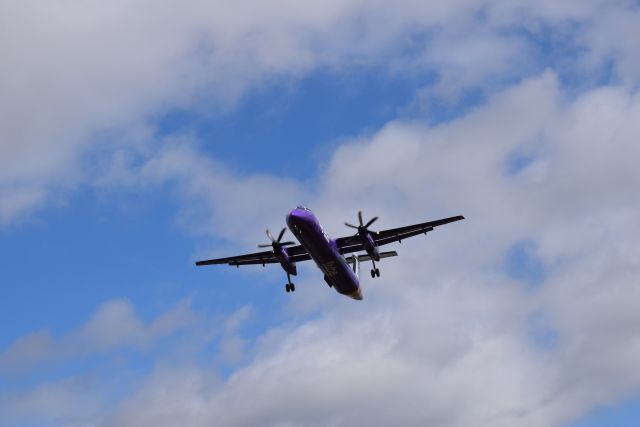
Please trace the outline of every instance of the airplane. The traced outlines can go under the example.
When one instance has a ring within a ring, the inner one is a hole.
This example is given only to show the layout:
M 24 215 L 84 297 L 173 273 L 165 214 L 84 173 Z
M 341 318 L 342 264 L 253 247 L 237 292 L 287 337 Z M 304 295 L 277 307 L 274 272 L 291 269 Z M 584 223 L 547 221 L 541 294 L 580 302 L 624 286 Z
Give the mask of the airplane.
M 364 224 L 361 210 L 358 214 L 359 226 L 344 222 L 346 226 L 357 230 L 354 235 L 332 239 L 325 233 L 316 217 L 311 210 L 300 205 L 286 216 L 286 224 L 300 243 L 299 245 L 292 241 L 281 242 L 287 228 L 283 228 L 276 239 L 268 229 L 266 233 L 271 242 L 267 244 L 259 244 L 258 248 L 272 248 L 270 250 L 230 257 L 206 260 L 196 262 L 196 266 L 223 264 L 239 267 L 245 265 L 262 265 L 279 263 L 287 274 L 286 293 L 295 292 L 295 285 L 291 281 L 291 275 L 297 276 L 297 267 L 296 263 L 312 259 L 323 273 L 325 282 L 339 293 L 357 300 L 363 299 L 359 278 L 360 261 L 372 261 L 371 278 L 380 277 L 380 271 L 375 264 L 383 258 L 398 256 L 397 251 L 379 252 L 379 247 L 396 241 L 400 243 L 405 239 L 432 231 L 435 227 L 464 219 L 462 215 L 376 232 L 368 229 L 379 217 L 375 217 Z M 365 254 L 355 254 L 365 250 Z

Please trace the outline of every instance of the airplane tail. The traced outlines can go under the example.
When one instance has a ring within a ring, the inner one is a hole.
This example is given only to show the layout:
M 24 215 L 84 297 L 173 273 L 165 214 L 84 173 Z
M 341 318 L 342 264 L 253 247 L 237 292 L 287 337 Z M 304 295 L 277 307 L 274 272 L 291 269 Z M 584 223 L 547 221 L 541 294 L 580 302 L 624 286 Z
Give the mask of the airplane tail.
M 371 261 L 371 257 L 367 254 L 359 255 L 354 254 L 344 258 L 348 263 L 352 265 L 353 272 L 359 277 L 360 266 L 360 262 L 365 261 Z M 385 258 L 397 256 L 399 254 L 395 251 L 390 251 L 386 252 L 379 253 L 380 259 Z
M 353 256 L 352 267 L 354 274 L 355 272 L 356 277 L 359 277 L 360 267 L 360 261 L 358 256 Z

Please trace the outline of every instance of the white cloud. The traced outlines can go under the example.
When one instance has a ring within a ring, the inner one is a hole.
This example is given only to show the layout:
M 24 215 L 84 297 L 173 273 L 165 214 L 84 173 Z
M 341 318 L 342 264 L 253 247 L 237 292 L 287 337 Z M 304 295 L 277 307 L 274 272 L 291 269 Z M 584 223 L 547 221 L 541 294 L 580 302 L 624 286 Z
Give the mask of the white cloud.
M 266 239 L 264 232 L 264 224 L 274 231 L 283 225 L 287 209 L 306 198 L 301 187 L 293 179 L 280 178 L 264 174 L 241 177 L 234 174 L 223 165 L 211 159 L 201 155 L 190 139 L 170 140 L 139 167 L 127 168 L 117 177 L 113 177 L 109 184 L 125 182 L 143 186 L 161 186 L 170 183 L 176 185 L 178 197 L 182 199 L 186 208 L 181 214 L 181 222 L 185 227 L 193 232 L 237 240 L 238 236 L 246 237 L 244 244 L 255 244 L 258 239 Z M 260 223 L 251 219 L 261 217 Z
M 529 2 L 459 1 L 443 3 L 408 0 L 401 2 L 328 1 L 300 4 L 288 1 L 194 2 L 185 3 L 168 0 L 157 2 L 32 2 L 5 2 L 0 5 L 0 54 L 3 64 L 0 81 L 0 151 L 0 219 L 4 225 L 47 201 L 50 190 L 62 194 L 92 176 L 93 164 L 80 161 L 100 145 L 125 143 L 96 137 L 110 131 L 124 132 L 173 108 L 227 110 L 247 89 L 270 82 L 275 76 L 297 77 L 324 66 L 338 70 L 361 64 L 383 64 L 391 71 L 433 70 L 442 78 L 434 93 L 454 96 L 467 87 L 491 87 L 491 83 L 531 73 L 537 65 L 530 59 L 535 48 L 518 30 L 531 28 L 535 34 L 564 33 L 565 25 L 573 23 L 577 31 L 568 38 L 590 55 L 589 63 L 601 66 L 612 60 L 614 73 L 624 81 L 632 83 L 638 79 L 636 34 L 637 9 L 625 2 Z
M 96 391 L 92 389 L 97 384 L 89 378 L 78 378 L 39 385 L 33 390 L 8 396 L 0 395 L 0 422 L 4 425 L 47 425 L 52 424 L 70 426 L 85 426 L 96 425 L 94 420 L 106 403 Z
M 141 320 L 128 300 L 110 300 L 100 306 L 84 325 L 59 339 L 54 339 L 48 331 L 40 331 L 20 338 L 0 355 L 0 372 L 10 381 L 19 384 L 26 379 L 26 384 L 0 391 L 0 425 L 44 424 L 69 425 L 99 425 L 101 421 L 113 408 L 114 403 L 143 379 L 116 351 L 124 349 L 145 350 L 150 359 L 150 366 L 157 371 L 155 375 L 164 381 L 168 379 L 184 381 L 196 380 L 209 385 L 219 382 L 217 374 L 201 372 L 192 367 L 194 355 L 216 338 L 220 338 L 219 363 L 230 366 L 246 360 L 245 345 L 239 330 L 251 315 L 251 307 L 245 306 L 214 321 L 191 311 L 190 300 L 184 300 L 147 322 Z M 151 351 L 158 351 L 157 343 L 171 334 L 178 335 L 169 351 L 162 351 L 162 357 L 156 359 Z M 92 368 L 83 367 L 83 359 L 100 354 L 107 361 Z M 48 372 L 47 377 L 32 384 L 29 377 L 43 368 Z M 171 389 L 162 391 L 162 396 L 180 390 L 171 383 Z M 59 372 L 51 368 L 52 362 L 60 364 Z M 67 372 L 65 362 L 72 363 L 75 367 Z M 179 377 L 173 374 L 179 370 Z
M 67 360 L 83 357 L 98 352 L 104 352 L 121 348 L 132 348 L 143 350 L 150 347 L 160 339 L 174 332 L 193 324 L 197 318 L 190 308 L 190 301 L 186 299 L 179 302 L 173 307 L 159 315 L 150 322 L 141 321 L 129 300 L 109 300 L 101 305 L 87 322 L 79 328 L 58 339 L 54 339 L 49 331 L 38 331 L 20 338 L 0 354 L 0 371 L 18 373 L 21 369 L 33 367 L 45 362 Z

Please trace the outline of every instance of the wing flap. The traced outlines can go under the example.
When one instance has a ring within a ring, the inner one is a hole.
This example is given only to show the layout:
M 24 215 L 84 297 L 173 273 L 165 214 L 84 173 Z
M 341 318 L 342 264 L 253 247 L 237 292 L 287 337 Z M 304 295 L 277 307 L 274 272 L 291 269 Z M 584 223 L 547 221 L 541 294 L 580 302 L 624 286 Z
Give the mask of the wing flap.
M 278 261 L 275 259 L 270 259 L 268 260 L 254 260 L 236 261 L 232 261 L 228 263 L 228 264 L 232 266 L 251 265 L 258 265 L 263 264 L 261 265 L 277 263 Z

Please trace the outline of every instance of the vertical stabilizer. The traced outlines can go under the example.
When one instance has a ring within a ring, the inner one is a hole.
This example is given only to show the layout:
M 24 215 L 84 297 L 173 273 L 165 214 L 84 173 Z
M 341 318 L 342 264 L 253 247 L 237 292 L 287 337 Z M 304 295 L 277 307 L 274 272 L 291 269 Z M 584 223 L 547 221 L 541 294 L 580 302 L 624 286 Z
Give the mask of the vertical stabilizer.
M 360 265 L 360 264 L 359 260 L 357 256 L 353 256 L 352 259 L 352 267 L 354 274 L 355 272 L 356 277 L 359 277 Z

